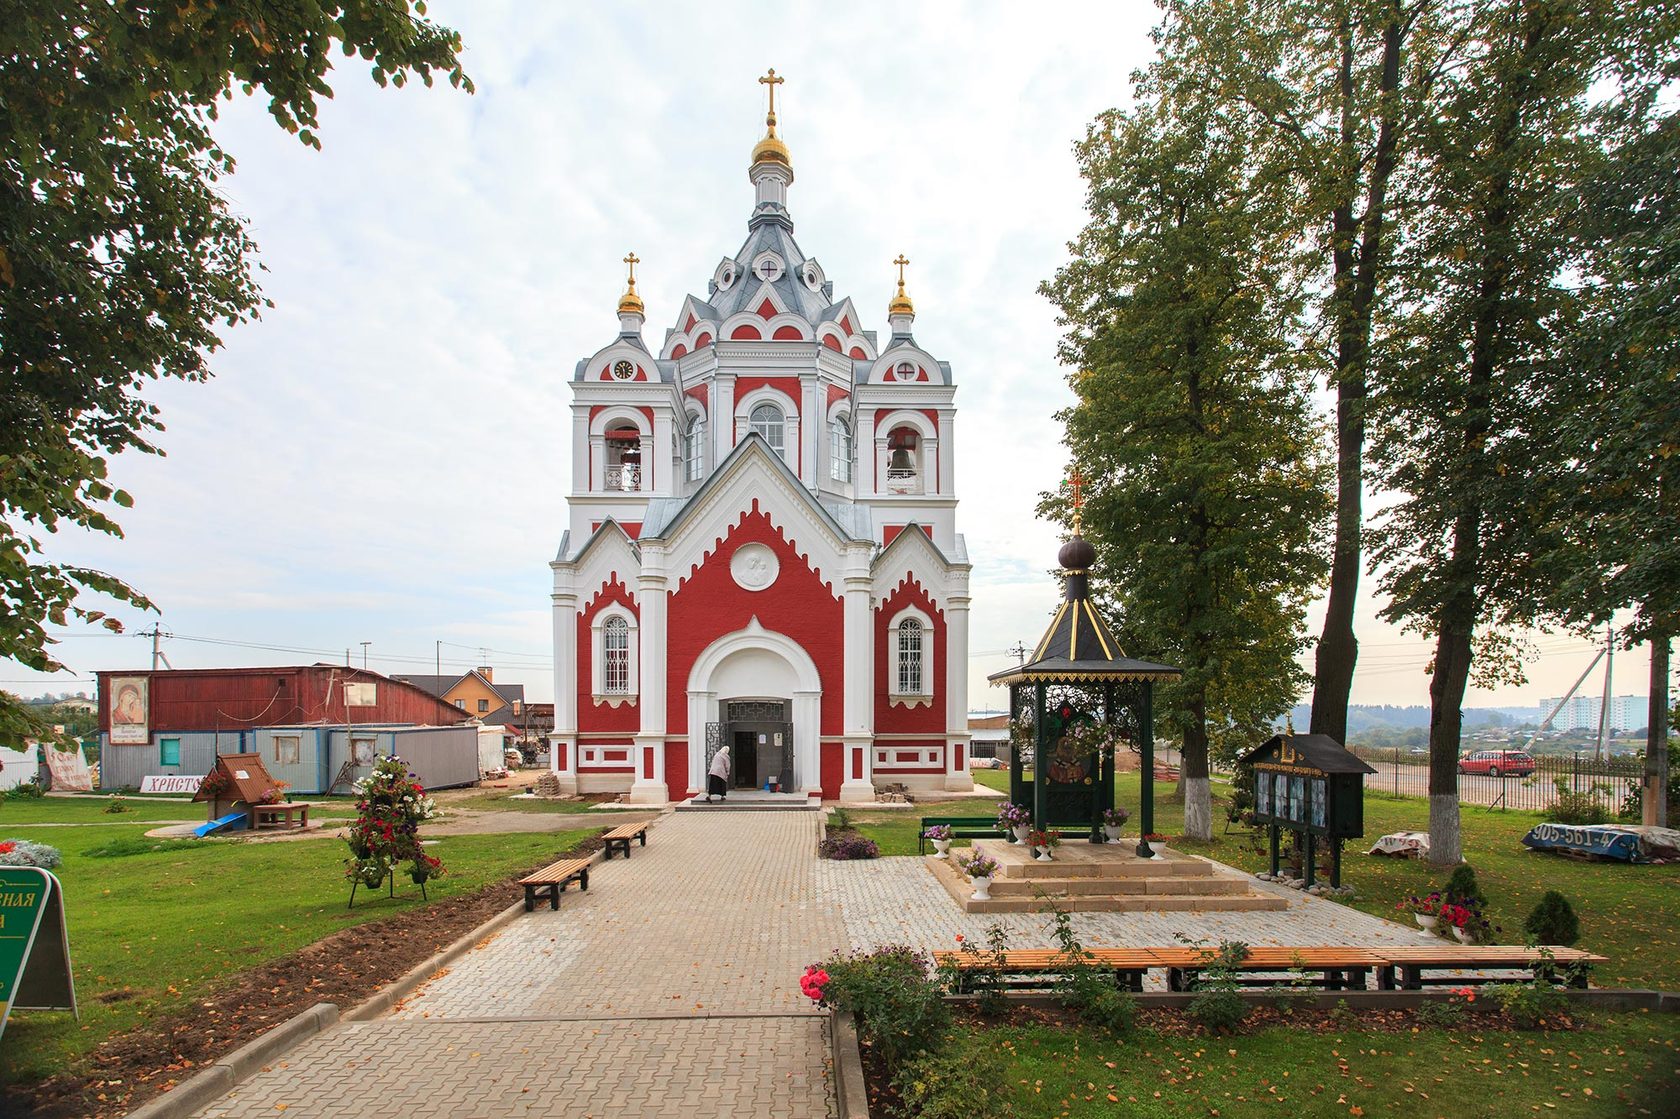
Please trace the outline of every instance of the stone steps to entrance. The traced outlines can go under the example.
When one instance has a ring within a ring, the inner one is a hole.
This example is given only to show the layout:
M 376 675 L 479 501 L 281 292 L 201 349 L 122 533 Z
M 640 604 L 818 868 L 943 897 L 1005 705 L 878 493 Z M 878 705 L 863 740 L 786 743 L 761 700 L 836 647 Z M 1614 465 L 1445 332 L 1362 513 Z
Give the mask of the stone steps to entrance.
M 996 860 L 1000 867 L 992 882 L 989 901 L 973 900 L 971 883 L 951 859 L 925 859 L 928 869 L 966 913 L 1035 912 L 1054 906 L 1072 912 L 1219 911 L 1275 911 L 1288 907 L 1285 898 L 1254 891 L 1244 878 L 1216 875 L 1213 864 L 1160 848 L 1158 859 L 1139 859 L 1130 844 L 1063 843 L 1050 861 L 1033 860 L 1029 848 L 1002 840 L 975 840 L 974 850 Z
M 819 811 L 823 808 L 819 798 L 790 793 L 767 793 L 760 790 L 737 790 L 731 792 L 726 800 L 714 800 L 708 803 L 703 795 L 680 802 L 675 805 L 675 811 L 721 812 L 734 811 Z

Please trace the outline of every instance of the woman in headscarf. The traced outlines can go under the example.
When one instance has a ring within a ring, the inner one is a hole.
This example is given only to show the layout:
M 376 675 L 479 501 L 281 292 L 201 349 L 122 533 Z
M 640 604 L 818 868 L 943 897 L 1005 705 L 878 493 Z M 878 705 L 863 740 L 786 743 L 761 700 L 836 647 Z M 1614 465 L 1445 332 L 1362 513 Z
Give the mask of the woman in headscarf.
M 708 775 L 708 789 L 706 800 L 710 804 L 714 795 L 726 801 L 732 767 L 728 744 L 718 750 L 711 763 Z

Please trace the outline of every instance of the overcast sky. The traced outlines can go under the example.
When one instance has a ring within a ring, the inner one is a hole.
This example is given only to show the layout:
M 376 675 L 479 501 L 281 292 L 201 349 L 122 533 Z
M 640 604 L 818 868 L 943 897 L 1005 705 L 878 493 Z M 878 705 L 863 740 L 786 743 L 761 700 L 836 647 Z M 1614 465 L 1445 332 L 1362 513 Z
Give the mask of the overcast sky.
M 229 335 L 209 385 L 158 385 L 168 458 L 124 457 L 113 473 L 137 497 L 122 541 L 61 537 L 54 554 L 117 572 L 157 601 L 176 668 L 353 659 L 385 672 L 455 670 L 480 663 L 550 699 L 549 573 L 570 486 L 568 379 L 575 362 L 614 338 L 625 252 L 636 251 L 650 347 L 657 349 L 681 304 L 743 240 L 752 201 L 746 161 L 763 128 L 765 68 L 785 76 L 777 107 L 797 178 L 788 197 L 800 243 L 883 336 L 897 253 L 907 253 L 918 341 L 955 368 L 959 521 L 973 561 L 972 706 L 1005 702 L 982 678 L 1009 663 L 1008 646 L 1038 639 L 1058 592 L 1049 574 L 1059 539 L 1032 514 L 1039 492 L 1056 486 L 1067 462 L 1052 415 L 1068 401 L 1052 310 L 1035 289 L 1061 265 L 1084 212 L 1071 146 L 1098 111 L 1128 101 L 1127 75 L 1151 57 L 1152 4 L 910 4 L 542 5 L 434 0 L 432 16 L 462 31 L 476 96 L 446 86 L 378 90 L 361 62 L 339 58 L 315 153 L 274 127 L 258 99 L 237 98 L 216 132 L 240 162 L 225 190 L 259 242 L 272 312 Z M 1379 623 L 1367 578 L 1358 627 L 1364 647 L 1352 698 L 1359 703 L 1427 704 L 1426 644 Z M 148 665 L 148 639 L 68 630 L 57 649 L 79 676 L 44 677 L 0 663 L 1 686 L 27 695 L 89 688 L 93 671 Z M 1528 703 L 1563 691 L 1592 657 L 1586 641 L 1543 637 L 1529 687 L 1471 694 L 1467 704 Z M 1646 692 L 1643 652 L 1616 657 L 1617 694 Z M 129 612 L 131 634 L 151 620 Z

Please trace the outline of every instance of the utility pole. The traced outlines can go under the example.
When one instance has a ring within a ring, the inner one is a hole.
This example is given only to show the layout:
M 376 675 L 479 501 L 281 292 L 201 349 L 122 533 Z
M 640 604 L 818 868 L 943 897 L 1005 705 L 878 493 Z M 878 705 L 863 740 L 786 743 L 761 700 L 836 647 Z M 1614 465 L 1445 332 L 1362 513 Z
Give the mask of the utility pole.
M 173 637 L 173 634 L 162 630 L 160 623 L 155 622 L 150 630 L 140 631 L 140 636 L 150 636 L 152 643 L 152 670 L 157 671 L 161 663 L 173 669 L 166 656 L 162 651 L 160 645 L 160 637 Z
M 1607 754 L 1607 747 L 1610 728 L 1610 712 L 1612 701 L 1613 633 L 1613 629 L 1607 625 L 1605 643 L 1605 667 L 1603 694 L 1596 752 L 1596 760 L 1603 761 Z
M 436 675 L 441 676 L 441 639 L 435 642 L 435 663 L 434 670 Z
M 363 664 L 364 672 L 368 667 L 368 648 L 372 643 L 369 641 L 362 641 L 360 644 L 362 648 L 363 658 Z
M 1005 651 L 1018 657 L 1018 667 L 1024 665 L 1024 659 L 1027 650 L 1023 643 L 1018 640 L 1016 644 Z

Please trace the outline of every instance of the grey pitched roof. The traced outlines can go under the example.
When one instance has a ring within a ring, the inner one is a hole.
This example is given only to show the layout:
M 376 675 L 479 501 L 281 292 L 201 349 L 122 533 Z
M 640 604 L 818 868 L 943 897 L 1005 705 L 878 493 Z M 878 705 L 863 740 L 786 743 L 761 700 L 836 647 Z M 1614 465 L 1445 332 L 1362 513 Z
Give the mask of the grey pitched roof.
M 392 679 L 413 685 L 441 699 L 446 692 L 465 676 L 464 672 L 445 675 L 433 675 L 429 674 L 417 675 L 406 674 L 392 675 Z

